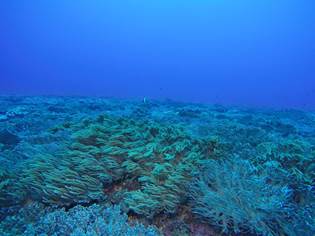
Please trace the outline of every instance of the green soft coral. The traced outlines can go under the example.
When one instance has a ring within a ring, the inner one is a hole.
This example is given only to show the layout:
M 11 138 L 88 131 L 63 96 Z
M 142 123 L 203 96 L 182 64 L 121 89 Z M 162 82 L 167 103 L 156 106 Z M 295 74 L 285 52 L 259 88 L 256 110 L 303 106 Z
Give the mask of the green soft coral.
M 85 119 L 80 123 L 71 125 L 66 131 L 72 132 L 71 143 L 55 154 L 40 153 L 35 157 L 25 162 L 20 170 L 15 173 L 17 179 L 14 186 L 15 192 L 22 191 L 26 193 L 24 200 L 28 198 L 48 204 L 67 205 L 78 202 L 83 202 L 106 199 L 105 192 L 109 191 L 114 184 L 123 182 L 127 179 L 133 184 L 132 188 L 122 184 L 120 189 L 124 194 L 123 204 L 127 209 L 139 214 L 154 216 L 162 211 L 170 213 L 175 213 L 179 205 L 186 198 L 186 186 L 196 171 L 200 161 L 212 155 L 216 145 L 216 141 L 210 140 L 194 139 L 186 133 L 182 126 L 162 124 L 154 122 L 141 121 L 125 118 L 113 117 L 103 115 L 102 119 L 98 118 L 94 121 L 90 119 Z

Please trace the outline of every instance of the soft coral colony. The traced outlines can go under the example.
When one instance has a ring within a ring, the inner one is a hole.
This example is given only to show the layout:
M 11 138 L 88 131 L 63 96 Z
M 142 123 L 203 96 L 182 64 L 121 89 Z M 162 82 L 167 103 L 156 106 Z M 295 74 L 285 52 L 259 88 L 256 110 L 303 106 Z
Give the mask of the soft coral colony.
M 62 129 L 71 129 L 72 136 L 68 146 L 55 154 L 40 153 L 35 157 L 24 162 L 20 169 L 11 173 L 3 172 L 2 177 L 0 198 L 2 206 L 21 204 L 29 200 L 36 201 L 50 205 L 69 206 L 75 204 L 86 203 L 94 201 L 101 202 L 109 199 L 113 202 L 121 205 L 127 212 L 131 212 L 151 218 L 162 212 L 174 214 L 179 207 L 187 198 L 186 187 L 197 170 L 198 163 L 209 156 L 214 150 L 216 143 L 212 140 L 200 140 L 194 139 L 187 135 L 181 127 L 161 125 L 155 122 L 136 121 L 131 119 L 112 117 L 102 115 L 95 120 L 87 119 L 78 124 L 68 125 L 52 128 L 51 133 L 57 132 Z
M 2 207 L 21 205 L 29 201 L 41 203 L 50 206 L 71 207 L 83 204 L 111 202 L 120 206 L 122 211 L 152 220 L 161 214 L 172 216 L 178 214 L 181 207 L 186 205 L 190 210 L 191 215 L 227 234 L 250 232 L 265 235 L 299 235 L 302 227 L 304 236 L 314 232 L 314 197 L 300 190 L 300 186 L 309 186 L 313 173 L 310 169 L 315 157 L 309 157 L 308 164 L 299 162 L 301 166 L 297 175 L 295 168 L 280 155 L 275 161 L 268 160 L 269 153 L 279 153 L 279 148 L 267 143 L 260 144 L 257 157 L 247 161 L 235 155 L 231 156 L 225 153 L 226 146 L 220 143 L 218 138 L 198 138 L 185 131 L 181 125 L 163 124 L 159 122 L 101 115 L 94 119 L 87 118 L 78 123 L 66 123 L 51 129 L 50 133 L 69 132 L 71 136 L 67 143 L 55 153 L 51 154 L 43 152 L 25 161 L 15 171 L 0 170 L 0 203 Z M 294 161 L 308 145 L 292 141 L 293 143 L 279 144 L 282 154 Z M 294 199 L 298 197 L 304 201 L 295 204 Z M 305 226 L 298 226 L 299 221 L 305 222 Z M 298 218 L 303 213 L 306 219 Z M 289 165 L 288 169 L 280 165 Z M 288 182 L 292 182 L 292 186 L 288 186 Z M 271 176 L 277 172 L 277 176 Z
M 66 149 L 52 155 L 43 153 L 32 159 L 25 162 L 23 168 L 16 173 L 14 185 L 8 190 L 15 201 L 24 201 L 28 198 L 48 204 L 67 205 L 94 200 L 101 200 L 108 196 L 104 193 L 114 185 L 119 186 L 120 194 L 112 193 L 122 196 L 123 205 L 136 213 L 153 216 L 162 211 L 173 213 L 177 207 L 184 199 L 185 186 L 190 180 L 195 171 L 199 161 L 209 156 L 215 147 L 215 143 L 210 140 L 195 140 L 191 138 L 179 127 L 172 127 L 162 126 L 155 123 L 138 122 L 128 119 L 108 117 L 100 117 L 97 122 L 86 120 L 80 124 L 72 127 L 73 135 L 73 141 Z

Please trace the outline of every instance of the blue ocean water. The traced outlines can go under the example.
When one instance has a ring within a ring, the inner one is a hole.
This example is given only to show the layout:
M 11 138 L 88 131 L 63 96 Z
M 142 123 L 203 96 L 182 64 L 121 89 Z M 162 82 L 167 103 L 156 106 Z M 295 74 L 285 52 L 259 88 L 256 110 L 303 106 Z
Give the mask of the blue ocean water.
M 158 1 L 131 0 L 123 1 L 60 1 L 49 2 L 27 1 L 2 1 L 0 10 L 1 48 L 0 64 L 1 78 L 0 94 L 46 95 L 67 95 L 110 96 L 126 98 L 132 97 L 158 99 L 170 98 L 178 101 L 244 105 L 285 108 L 314 108 L 315 104 L 314 62 L 315 50 L 315 18 L 313 12 L 315 5 L 314 1 L 274 0 L 257 1 L 243 0 L 239 1 L 227 0 L 198 0 L 193 2 L 188 0 Z
M 315 1 L 277 0 L 254 1 L 244 0 L 146 1 L 142 0 L 110 1 L 30 1 L 1 1 L 0 7 L 0 236 L 35 235 L 74 236 L 153 236 L 157 235 L 204 236 L 315 236 L 315 18 Z

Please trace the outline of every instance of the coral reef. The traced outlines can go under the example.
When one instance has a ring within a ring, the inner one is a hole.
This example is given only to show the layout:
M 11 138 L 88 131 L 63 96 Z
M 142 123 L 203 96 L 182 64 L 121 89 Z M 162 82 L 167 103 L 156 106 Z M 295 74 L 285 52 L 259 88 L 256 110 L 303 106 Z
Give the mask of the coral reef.
M 31 203 L 17 210 L 15 209 L 11 212 L 3 219 L 0 222 L 0 235 L 5 236 L 9 236 L 26 235 L 25 232 L 29 226 L 30 228 L 34 223 L 39 221 L 41 217 L 48 213 L 54 210 L 50 208 L 46 208 L 43 204 L 37 203 Z M 27 234 L 30 235 L 36 235 L 34 234 Z
M 8 207 L 13 206 L 17 203 L 22 201 L 23 195 L 23 190 L 21 194 L 20 193 L 15 191 L 14 187 L 16 183 L 16 176 L 11 172 L 7 170 L 2 166 L 0 166 L 0 208 L 3 207 Z
M 108 236 L 112 235 L 131 236 L 137 235 L 142 236 L 155 236 L 160 235 L 158 230 L 152 226 L 146 227 L 142 224 L 135 222 L 129 223 L 127 215 L 122 213 L 119 206 L 106 207 L 98 205 L 94 205 L 87 207 L 77 206 L 67 211 L 64 209 L 45 209 L 41 204 L 33 204 L 21 209 L 16 216 L 8 216 L 5 220 L 0 223 L 0 233 L 4 236 L 23 235 L 27 236 L 42 235 L 51 235 L 66 236 L 71 235 L 76 236 L 91 235 Z
M 288 110 L 281 111 L 180 103 L 172 101 L 132 101 L 103 98 L 51 97 L 0 97 L 0 164 L 0 225 L 1 235 L 45 234 L 52 235 L 61 233 L 85 235 L 87 228 L 97 235 L 100 229 L 105 232 L 142 234 L 146 229 L 139 226 L 139 232 L 129 230 L 125 219 L 136 219 L 144 224 L 155 224 L 164 235 L 315 235 L 315 112 Z M 111 208 L 104 221 L 105 205 L 119 205 L 121 209 Z M 80 225 L 77 232 L 68 225 L 62 225 L 61 220 Z M 109 222 L 108 216 L 117 217 L 117 222 Z M 87 221 L 86 216 L 99 220 Z
M 258 145 L 257 150 L 257 156 L 253 160 L 256 165 L 263 165 L 271 161 L 278 164 L 282 169 L 291 173 L 293 178 L 301 183 L 310 184 L 315 180 L 315 166 L 314 162 L 315 158 L 313 147 L 313 145 L 308 142 L 304 141 L 304 142 L 299 139 L 293 138 L 281 139 L 277 142 L 265 142 Z
M 19 193 L 24 190 L 26 198 L 43 202 L 48 204 L 69 205 L 74 203 L 87 202 L 94 200 L 104 200 L 106 196 L 104 192 L 112 183 L 128 178 L 133 179 L 133 186 L 140 186 L 136 189 L 123 189 L 124 193 L 123 207 L 138 214 L 152 217 L 162 211 L 169 213 L 175 213 L 178 205 L 184 201 L 186 197 L 185 187 L 197 169 L 199 161 L 213 153 L 216 143 L 212 140 L 194 140 L 185 133 L 181 127 L 175 126 L 171 127 L 152 122 L 138 122 L 134 120 L 104 116 L 100 116 L 95 120 L 86 120 L 71 127 L 73 133 L 72 138 L 73 142 L 67 149 L 53 155 L 45 153 L 24 162 L 22 170 L 19 171 L 15 188 Z
M 206 161 L 202 172 L 191 185 L 190 191 L 192 209 L 194 213 L 202 219 L 222 229 L 223 232 L 230 233 L 230 232 L 237 233 L 247 232 L 265 235 L 300 235 L 299 230 L 303 230 L 303 235 L 313 235 L 314 231 L 314 224 L 311 215 L 315 213 L 311 206 L 298 208 L 305 209 L 303 214 L 296 214 L 296 205 L 293 204 L 293 191 L 288 186 L 270 183 L 270 174 L 265 171 L 261 171 L 253 165 L 247 160 L 243 160 L 238 157 L 234 157 L 229 160 L 221 161 Z M 298 222 L 306 222 L 310 222 L 302 227 L 293 227 Z
M 0 144 L 1 144 L 7 147 L 13 147 L 17 145 L 20 141 L 19 137 L 16 135 L 12 133 L 5 129 L 6 130 L 0 130 Z
M 128 223 L 128 215 L 121 213 L 119 206 L 105 208 L 97 205 L 93 205 L 89 207 L 76 206 L 78 207 L 73 208 L 66 212 L 64 209 L 58 210 L 47 214 L 34 224 L 30 225 L 24 233 L 26 235 L 53 235 L 64 236 L 71 235 L 76 236 L 83 235 L 108 236 L 112 235 L 123 236 L 132 236 L 136 235 L 143 236 L 155 236 L 159 235 L 158 230 L 153 227 L 146 227 L 142 224 L 136 223 L 131 227 Z
M 20 106 L 16 106 L 18 107 L 14 107 L 10 109 L 6 112 L 5 113 L 0 115 L 0 121 L 4 121 L 9 119 L 18 117 L 19 118 L 23 117 L 23 116 L 28 114 L 28 111 L 26 107 Z
M 18 174 L 17 181 L 14 188 L 14 192 L 24 192 L 24 201 L 30 199 L 52 205 L 52 204 L 61 205 L 69 205 L 73 203 L 88 202 L 92 200 L 101 199 L 105 198 L 102 190 L 103 188 L 103 174 L 106 170 L 104 164 L 87 155 L 83 159 L 78 156 L 72 156 L 68 155 L 65 157 L 46 154 L 42 156 L 34 158 L 25 162 L 24 167 Z

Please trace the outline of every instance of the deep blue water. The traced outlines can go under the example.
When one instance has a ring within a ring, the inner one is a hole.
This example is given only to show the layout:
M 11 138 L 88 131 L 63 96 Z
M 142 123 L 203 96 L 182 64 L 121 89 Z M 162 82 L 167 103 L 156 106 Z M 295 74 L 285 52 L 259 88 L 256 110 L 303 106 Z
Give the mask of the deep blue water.
M 315 108 L 315 102 L 315 17 L 314 13 L 315 2 L 311 0 L 300 1 L 294 0 L 263 0 L 258 1 L 246 0 L 198 0 L 194 1 L 180 0 L 169 1 L 165 0 L 153 1 L 137 0 L 115 1 L 60 1 L 0 1 L 0 94 L 51 95 L 80 95 L 97 96 L 165 98 L 183 101 L 277 107 Z

